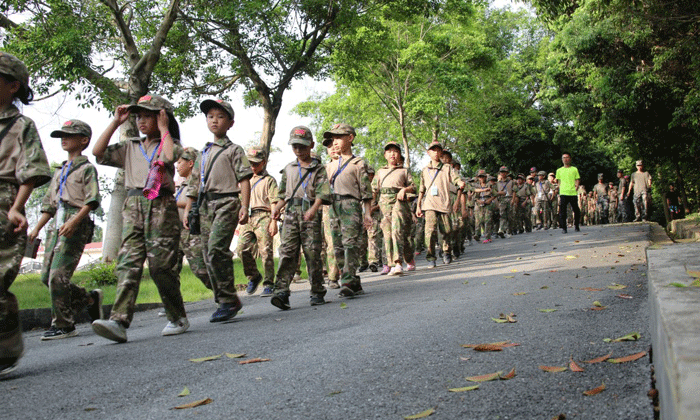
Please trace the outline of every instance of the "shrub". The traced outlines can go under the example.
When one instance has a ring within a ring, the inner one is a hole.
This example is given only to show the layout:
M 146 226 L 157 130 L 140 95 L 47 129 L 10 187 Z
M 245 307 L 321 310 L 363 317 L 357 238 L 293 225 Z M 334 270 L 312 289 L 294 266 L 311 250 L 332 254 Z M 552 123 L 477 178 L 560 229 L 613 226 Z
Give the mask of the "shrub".
M 118 280 L 115 271 L 115 262 L 108 264 L 100 262 L 96 264 L 91 268 L 84 271 L 88 278 L 85 282 L 86 287 L 96 287 L 110 285 L 117 286 Z

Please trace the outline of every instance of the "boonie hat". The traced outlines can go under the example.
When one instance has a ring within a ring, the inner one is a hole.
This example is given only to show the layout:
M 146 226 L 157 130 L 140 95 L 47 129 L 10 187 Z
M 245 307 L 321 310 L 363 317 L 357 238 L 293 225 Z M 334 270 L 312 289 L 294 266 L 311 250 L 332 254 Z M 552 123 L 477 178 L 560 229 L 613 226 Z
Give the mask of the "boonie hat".
M 291 130 L 288 144 L 292 145 L 295 144 L 300 144 L 306 146 L 310 146 L 313 142 L 313 136 L 310 129 L 305 126 L 296 126 Z
M 10 76 L 17 80 L 26 87 L 28 87 L 29 72 L 27 67 L 20 59 L 13 55 L 5 52 L 0 52 L 0 73 Z
M 398 148 L 399 152 L 399 154 L 402 154 L 402 147 L 398 142 L 394 141 L 390 141 L 385 144 L 384 149 L 385 151 L 389 149 L 390 147 L 394 147 Z
M 249 148 L 246 152 L 247 157 L 250 162 L 259 163 L 266 159 L 267 155 L 263 147 L 258 146 L 254 146 Z
M 438 147 L 442 150 L 444 150 L 443 144 L 438 141 L 432 141 L 429 145 L 427 149 L 428 150 L 430 150 L 436 147 Z
M 509 172 L 509 170 L 506 166 L 502 166 L 499 168 L 499 172 Z
M 335 125 L 329 130 L 324 132 L 323 135 L 324 139 L 331 137 L 333 135 L 346 135 L 351 134 L 356 137 L 356 132 L 354 127 L 344 123 L 340 123 Z
M 60 130 L 55 130 L 49 135 L 54 138 L 61 138 L 73 135 L 81 135 L 86 137 L 91 138 L 92 132 L 90 126 L 86 123 L 76 119 L 65 121 Z
M 186 148 L 185 148 L 179 158 L 190 161 L 195 161 L 198 155 L 198 151 L 194 148 L 192 147 L 188 147 Z
M 530 173 L 535 172 L 537 172 L 537 168 L 533 166 L 533 167 L 530 168 Z
M 164 110 L 171 113 L 173 112 L 174 108 L 172 104 L 160 95 L 146 95 L 139 98 L 137 104 L 129 105 L 128 110 L 132 112 L 139 109 L 144 109 L 150 111 L 157 111 Z
M 520 173 L 520 174 L 517 175 L 516 180 L 519 179 L 525 180 L 525 176 L 524 175 Z
M 212 100 L 214 99 L 208 99 L 203 101 L 200 105 L 200 109 L 205 115 L 213 108 L 219 108 L 225 111 L 233 121 L 235 114 L 231 104 L 221 99 Z

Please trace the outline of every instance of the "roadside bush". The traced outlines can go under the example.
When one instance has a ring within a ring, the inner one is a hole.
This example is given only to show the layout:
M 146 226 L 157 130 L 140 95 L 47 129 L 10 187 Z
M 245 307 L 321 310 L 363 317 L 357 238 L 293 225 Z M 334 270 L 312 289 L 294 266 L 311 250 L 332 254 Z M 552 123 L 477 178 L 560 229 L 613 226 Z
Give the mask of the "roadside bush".
M 86 287 L 96 287 L 109 285 L 116 286 L 118 281 L 115 271 L 115 263 L 106 264 L 101 262 L 96 264 L 91 268 L 83 272 L 87 275 L 84 283 Z

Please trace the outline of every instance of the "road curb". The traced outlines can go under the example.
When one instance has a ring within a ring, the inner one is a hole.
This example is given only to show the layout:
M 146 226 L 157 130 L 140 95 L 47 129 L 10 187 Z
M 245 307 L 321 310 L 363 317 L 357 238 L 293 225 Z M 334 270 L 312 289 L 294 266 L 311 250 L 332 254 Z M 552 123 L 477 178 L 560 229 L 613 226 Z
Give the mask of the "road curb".
M 30 309 L 20 310 L 19 315 L 23 331 L 26 332 L 39 328 L 48 329 L 51 324 L 51 308 L 38 308 L 34 309 Z M 162 303 L 144 303 L 142 304 L 137 304 L 135 310 L 137 312 L 159 308 L 163 307 Z M 85 323 L 89 323 L 90 319 L 86 311 L 81 311 L 76 317 L 76 324 Z M 106 318 L 109 317 L 110 312 L 113 305 L 103 305 L 103 310 Z
M 648 273 L 650 312 L 650 329 L 652 333 L 656 387 L 659 392 L 660 412 L 662 420 L 683 420 L 700 418 L 700 325 L 698 314 L 700 303 L 700 287 L 680 287 L 668 286 L 673 282 L 688 284 L 694 279 L 685 271 L 690 270 L 700 270 L 700 243 L 673 244 L 670 240 L 654 241 L 656 229 L 653 225 L 649 236 L 655 243 L 646 250 L 648 267 Z

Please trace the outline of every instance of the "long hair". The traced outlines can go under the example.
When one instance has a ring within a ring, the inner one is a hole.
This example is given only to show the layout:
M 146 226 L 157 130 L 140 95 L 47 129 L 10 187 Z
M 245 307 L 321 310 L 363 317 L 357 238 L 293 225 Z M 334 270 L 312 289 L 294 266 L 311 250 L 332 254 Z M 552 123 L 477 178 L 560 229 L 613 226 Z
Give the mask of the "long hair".
M 18 100 L 25 105 L 27 105 L 34 99 L 32 90 L 29 86 L 25 86 L 24 84 L 20 82 L 20 87 L 18 91 L 14 94 L 13 99 Z M 0 74 L 0 76 L 4 78 L 9 84 L 18 80 L 14 77 L 7 74 Z
M 181 143 L 182 143 L 182 139 L 180 138 L 180 134 L 179 125 L 172 112 L 168 111 L 166 111 L 169 120 L 168 127 L 169 132 L 171 136 L 175 141 L 175 139 Z

